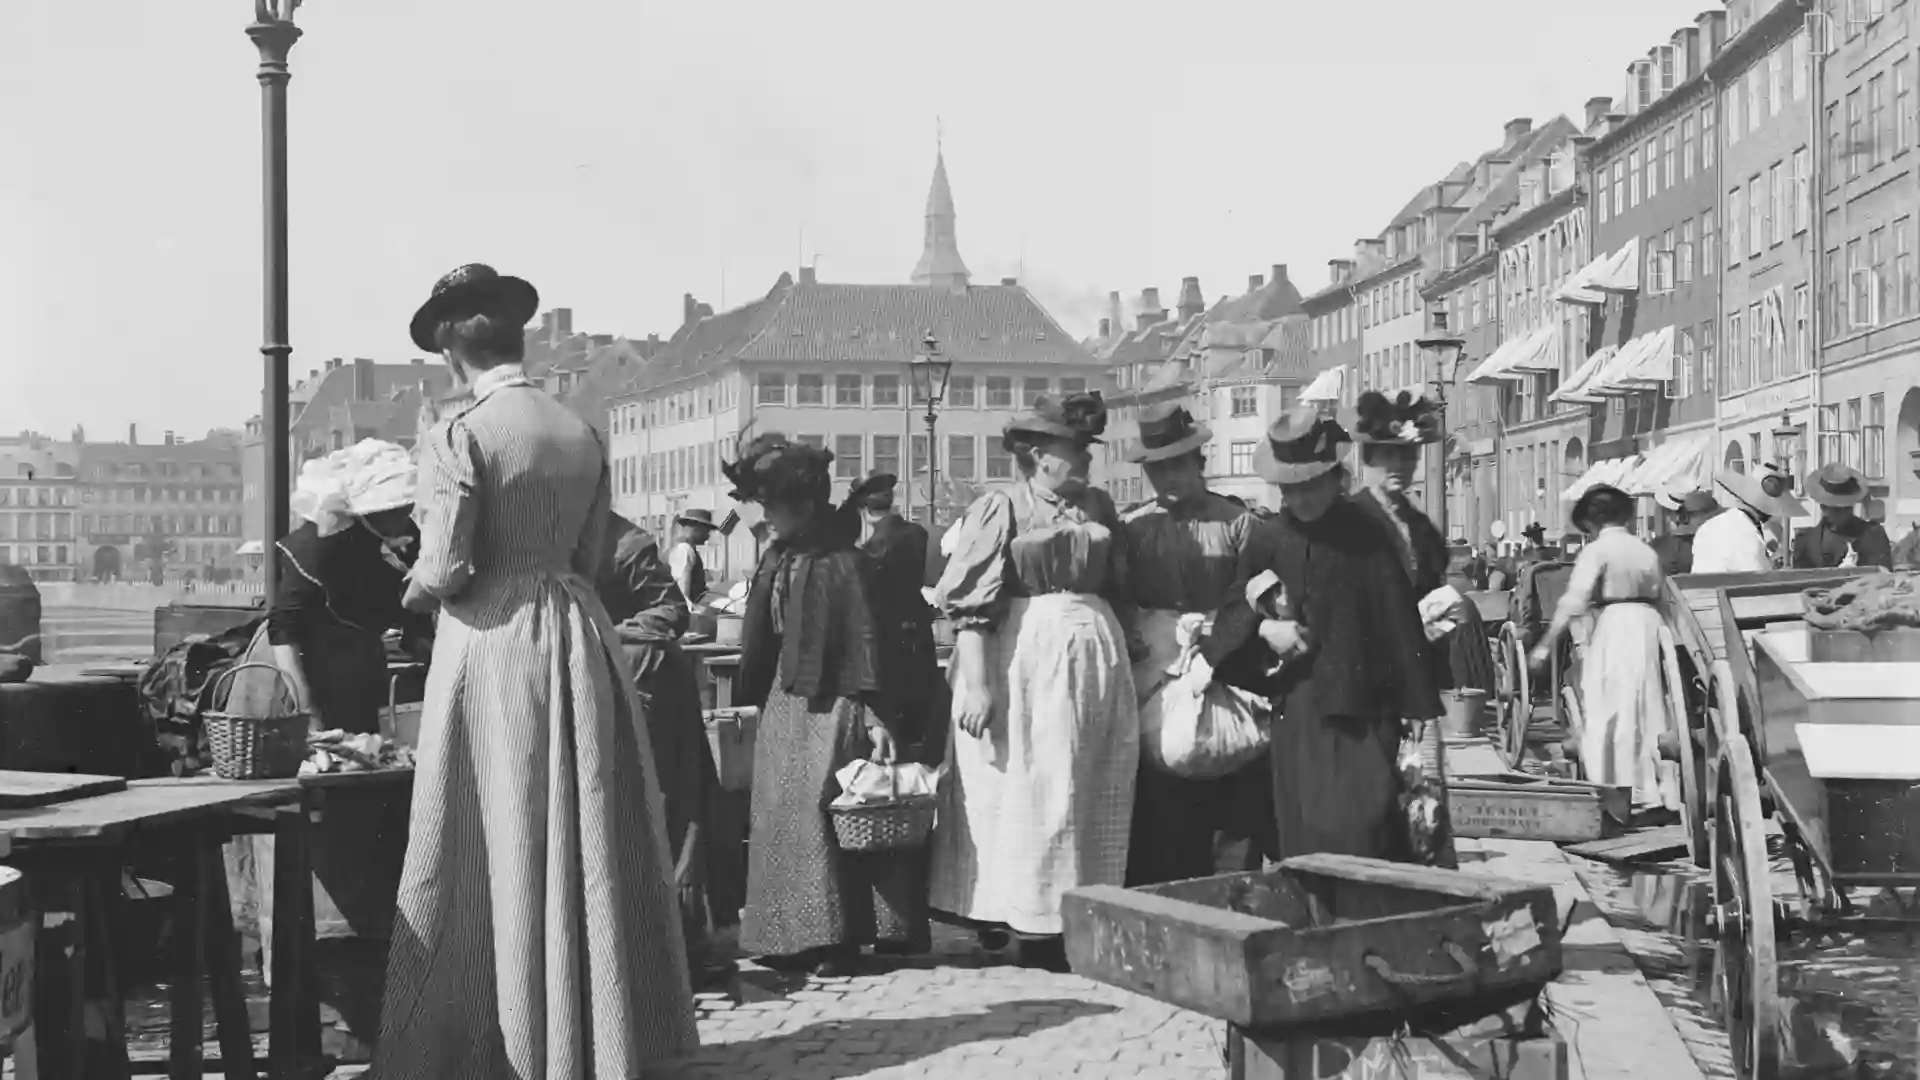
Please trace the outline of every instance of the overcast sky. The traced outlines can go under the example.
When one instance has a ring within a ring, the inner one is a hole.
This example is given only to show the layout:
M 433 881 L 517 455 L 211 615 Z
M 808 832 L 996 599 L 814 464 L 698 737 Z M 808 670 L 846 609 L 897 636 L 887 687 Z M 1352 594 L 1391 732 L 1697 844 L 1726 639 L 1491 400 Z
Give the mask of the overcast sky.
M 1561 0 L 1392 0 L 1338 5 L 1285 0 L 973 0 L 935 5 L 901 0 L 723 0 L 670 4 L 641 0 L 313 0 L 301 7 L 291 97 L 293 368 L 296 378 L 334 356 L 406 360 L 408 316 L 442 271 L 479 260 L 534 281 L 546 307 L 571 306 L 576 330 L 642 337 L 675 329 L 685 291 L 719 307 L 765 292 L 779 273 L 817 255 L 823 281 L 902 282 L 915 263 L 939 117 L 958 210 L 960 248 L 978 280 L 1018 273 L 1076 334 L 1092 329 L 1108 291 L 1159 285 L 1169 303 L 1183 275 L 1198 275 L 1209 301 L 1282 261 L 1305 292 L 1420 187 L 1493 145 L 1510 117 L 1578 116 L 1587 97 L 1620 94 L 1626 66 L 1714 1 L 1618 0 L 1598 6 Z M 0 428 L 121 438 L 127 424 L 197 433 L 259 412 L 260 120 L 248 0 L 0 0 Z

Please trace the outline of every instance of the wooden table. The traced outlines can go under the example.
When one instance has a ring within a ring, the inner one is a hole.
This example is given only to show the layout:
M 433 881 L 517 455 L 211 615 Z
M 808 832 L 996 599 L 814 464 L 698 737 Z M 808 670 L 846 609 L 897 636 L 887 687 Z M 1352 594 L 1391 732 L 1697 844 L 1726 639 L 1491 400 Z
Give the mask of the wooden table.
M 682 645 L 682 651 L 695 661 L 701 686 L 703 708 L 714 709 L 731 707 L 733 700 L 733 686 L 739 670 L 741 651 L 739 646 L 707 642 Z
M 124 791 L 39 808 L 0 811 L 0 827 L 11 839 L 9 862 L 27 873 L 30 906 L 41 914 L 41 929 L 36 944 L 35 1029 L 41 1076 L 79 1079 L 100 1075 L 116 1080 L 130 1075 L 124 1028 L 124 1006 L 114 952 L 114 928 L 122 914 L 121 873 L 131 849 L 165 852 L 173 881 L 173 935 L 171 956 L 169 1076 L 197 1080 L 203 1075 L 202 1034 L 205 992 L 211 991 L 224 1071 L 229 1080 L 255 1078 L 238 936 L 234 933 L 221 851 L 232 830 L 233 813 L 245 807 L 300 806 L 305 791 L 297 781 L 231 781 L 191 778 L 135 781 Z M 103 1004 L 104 1061 L 90 1072 L 86 1009 L 89 997 Z M 291 1075 L 296 1029 L 284 1021 L 273 1028 L 275 1075 Z M 301 828 L 288 846 L 297 857 L 304 852 L 305 830 Z M 297 1014 L 284 1007 L 287 1021 Z

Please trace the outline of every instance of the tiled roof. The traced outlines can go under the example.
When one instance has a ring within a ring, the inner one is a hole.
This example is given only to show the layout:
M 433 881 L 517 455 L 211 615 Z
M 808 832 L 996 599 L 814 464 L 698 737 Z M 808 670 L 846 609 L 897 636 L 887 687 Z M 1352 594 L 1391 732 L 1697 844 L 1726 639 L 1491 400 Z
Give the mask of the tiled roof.
M 1567 145 L 1580 131 L 1567 116 L 1561 115 L 1532 132 L 1517 148 L 1514 163 L 1483 197 L 1456 223 L 1448 236 L 1465 236 L 1476 232 L 1481 222 L 1497 223 L 1508 211 L 1515 208 L 1520 196 L 1520 181 L 1528 168 L 1544 160 L 1560 147 Z
M 297 434 L 330 416 L 334 408 L 351 404 L 368 405 L 393 402 L 396 394 L 411 388 L 435 394 L 451 380 L 445 367 L 437 364 L 373 364 L 373 390 L 367 402 L 355 401 L 355 365 L 350 361 L 324 371 L 306 385 L 309 391 L 304 402 L 295 401 L 291 429 Z
M 790 274 L 783 273 L 769 294 L 741 306 L 682 325 L 651 360 L 621 388 L 621 395 L 640 392 L 693 376 L 701 371 L 725 364 L 770 320 L 780 301 L 793 283 Z

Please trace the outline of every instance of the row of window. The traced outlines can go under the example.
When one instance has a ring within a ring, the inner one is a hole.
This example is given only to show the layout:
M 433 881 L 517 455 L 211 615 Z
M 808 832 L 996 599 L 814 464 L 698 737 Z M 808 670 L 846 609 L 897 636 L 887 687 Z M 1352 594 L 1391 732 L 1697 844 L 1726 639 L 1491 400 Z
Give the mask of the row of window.
M 890 374 L 866 376 L 854 374 L 827 375 L 761 372 L 755 383 L 755 403 L 774 406 L 899 407 L 902 403 L 902 376 Z M 942 407 L 1006 409 L 1015 407 L 1016 380 L 1010 376 L 976 376 L 954 374 L 949 379 Z M 1084 393 L 1088 382 L 1083 377 L 1066 377 L 1055 380 L 1043 376 L 1018 379 L 1018 407 L 1032 407 L 1040 396 L 1054 391 L 1056 385 L 1061 395 Z M 923 389 L 914 385 L 911 389 L 911 405 L 926 405 Z
M 72 539 L 73 517 L 69 514 L 45 513 L 0 513 L 0 539 Z
M 1886 405 L 1884 394 L 1875 393 L 1863 399 L 1858 397 L 1820 407 L 1821 455 L 1822 462 L 1840 462 L 1859 471 L 1870 480 L 1882 481 L 1887 474 L 1885 427 Z
M 1890 64 L 1888 69 L 1869 76 L 1864 86 L 1851 90 L 1844 99 L 1844 125 L 1840 113 L 1841 103 L 1828 104 L 1825 109 L 1826 137 L 1825 159 L 1827 188 L 1831 191 L 1843 181 L 1861 178 L 1913 147 L 1916 119 L 1912 67 L 1909 59 L 1903 57 Z
M 1916 282 L 1914 220 L 1909 215 L 1869 231 L 1865 237 L 1852 238 L 1841 248 L 1829 249 L 1824 255 L 1825 294 L 1822 298 L 1822 312 L 1829 339 L 1920 314 L 1920 282 Z
M 149 515 L 129 514 L 125 515 L 81 515 L 79 527 L 82 536 L 106 535 L 146 535 L 156 533 L 172 535 L 221 536 L 239 535 L 243 529 L 240 515 Z
M 141 487 L 82 488 L 81 494 L 82 502 L 124 503 L 143 502 L 184 502 L 221 503 L 241 501 L 241 489 L 237 487 Z
M 679 391 L 656 398 L 617 406 L 611 410 L 609 418 L 610 434 L 618 435 L 709 416 L 736 406 L 738 402 L 737 382 L 729 373 L 699 386 Z
M 723 442 L 709 442 L 651 454 L 617 459 L 614 464 L 616 494 L 622 496 L 679 492 L 715 486 L 721 481 L 720 465 Z M 902 436 L 882 434 L 844 434 L 832 436 L 798 433 L 791 436 L 796 442 L 828 448 L 834 452 L 835 479 L 854 481 L 865 477 L 871 469 L 902 476 Z M 997 435 L 952 434 L 943 438 L 945 452 L 939 466 L 942 479 L 967 482 L 1008 480 L 1013 476 L 1012 460 Z M 907 444 L 915 475 L 926 473 L 927 436 L 913 435 Z
M 0 486 L 0 507 L 11 506 L 71 506 L 73 495 L 72 489 L 63 487 L 8 488 Z
M 0 564 L 10 563 L 27 566 L 64 566 L 69 564 L 69 547 L 62 545 L 16 546 L 0 545 Z
M 133 481 L 156 478 L 198 481 L 234 481 L 239 479 L 240 471 L 237 464 L 224 462 L 211 464 L 200 462 L 186 463 L 166 460 L 152 463 L 128 462 L 116 464 L 96 464 L 88 466 L 85 471 L 89 480 L 98 483 Z
M 1594 170 L 1594 202 L 1596 222 L 1602 224 L 1655 197 L 1662 189 L 1672 191 L 1693 178 L 1697 169 L 1703 172 L 1711 168 L 1715 159 L 1715 106 L 1710 100 L 1647 139 L 1646 143 L 1615 157 L 1610 170 L 1603 168 Z

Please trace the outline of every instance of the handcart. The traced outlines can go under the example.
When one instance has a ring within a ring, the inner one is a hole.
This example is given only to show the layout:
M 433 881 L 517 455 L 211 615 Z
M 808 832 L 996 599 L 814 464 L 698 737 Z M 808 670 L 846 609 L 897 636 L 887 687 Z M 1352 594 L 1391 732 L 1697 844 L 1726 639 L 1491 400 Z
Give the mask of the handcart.
M 1869 638 L 1811 629 L 1784 612 L 1799 613 L 1800 590 L 1848 581 L 1855 574 L 1818 571 L 1720 587 L 1719 609 L 1729 646 L 1711 685 L 1719 723 L 1709 779 L 1711 863 L 1720 960 L 1716 987 L 1731 1040 L 1737 1076 L 1768 1080 L 1780 1074 L 1782 1059 L 1776 934 L 1782 928 L 1770 875 L 1765 818 L 1776 816 L 1797 885 L 1797 917 L 1811 927 L 1824 927 L 1869 916 L 1855 906 L 1855 891 L 1878 890 L 1877 907 L 1904 923 L 1920 918 L 1920 832 L 1912 824 L 1920 819 L 1920 631 L 1892 631 Z M 1751 635 L 1752 650 L 1731 647 L 1734 634 Z
M 1537 735 L 1557 742 L 1579 727 L 1580 704 L 1576 687 L 1580 646 L 1570 634 L 1554 647 L 1544 680 L 1536 680 L 1528 667 L 1529 652 L 1547 630 L 1556 604 L 1565 591 L 1573 568 L 1570 562 L 1537 563 L 1522 569 L 1511 593 L 1506 617 L 1497 624 L 1493 646 L 1496 674 L 1493 710 L 1495 715 L 1494 746 L 1507 767 L 1519 769 L 1531 738 Z
M 1675 727 L 1667 756 L 1679 763 L 1682 824 L 1686 832 L 1689 856 L 1698 867 L 1708 867 L 1710 855 L 1708 773 L 1718 756 L 1722 719 L 1740 708 L 1742 687 L 1750 700 L 1754 686 L 1748 638 L 1768 626 L 1800 619 L 1802 589 L 1834 585 L 1850 579 L 1851 573 L 1828 570 L 1788 570 L 1757 573 L 1680 575 L 1667 579 L 1662 655 L 1665 683 Z

